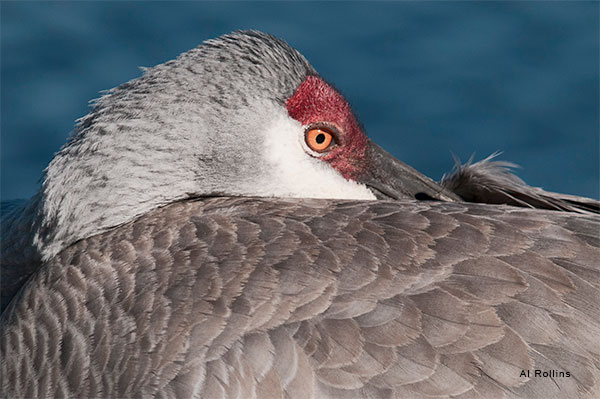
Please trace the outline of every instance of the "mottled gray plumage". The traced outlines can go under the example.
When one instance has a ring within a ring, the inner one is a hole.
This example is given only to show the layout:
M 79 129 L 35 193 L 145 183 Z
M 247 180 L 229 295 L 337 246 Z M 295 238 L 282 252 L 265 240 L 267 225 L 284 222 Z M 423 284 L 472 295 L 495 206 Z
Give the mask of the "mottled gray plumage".
M 278 172 L 259 161 L 254 131 L 262 131 L 273 116 L 272 108 L 280 106 L 308 74 L 315 73 L 304 57 L 284 42 L 260 32 L 246 31 L 207 41 L 202 45 L 183 54 L 175 60 L 144 70 L 144 75 L 109 91 L 93 103 L 92 111 L 80 120 L 68 143 L 57 153 L 45 172 L 40 192 L 21 208 L 2 213 L 2 269 L 1 310 L 20 286 L 12 276 L 19 273 L 21 282 L 38 266 L 40 259 L 49 259 L 71 243 L 129 221 L 157 207 L 186 198 L 211 195 L 262 195 L 255 188 L 266 187 L 265 180 L 277 181 L 270 174 Z
M 377 167 L 353 182 L 301 147 L 306 128 L 287 114 L 284 103 L 304 80 L 317 74 L 301 55 L 279 39 L 258 32 L 238 32 L 208 42 L 107 93 L 80 122 L 71 140 L 55 157 L 46 171 L 41 191 L 28 203 L 2 209 L 2 305 L 10 304 L 0 317 L 0 397 L 320 398 L 594 398 L 600 396 L 600 224 L 597 201 L 575 197 L 568 208 L 565 196 L 528 187 L 489 160 L 461 168 L 441 186 L 367 142 Z M 571 374 L 567 377 L 523 377 L 520 372 L 538 369 Z
M 3 392 L 9 397 L 26 396 L 120 397 L 135 396 L 226 398 L 394 397 L 411 398 L 429 397 L 597 397 L 600 392 L 600 337 L 598 218 L 516 208 L 473 204 L 217 198 L 169 205 L 120 228 L 72 245 L 43 267 L 3 318 L 2 359 Z M 520 371 L 532 369 L 571 371 L 571 378 L 522 378 Z
M 0 314 L 4 310 L 18 291 L 32 274 L 38 269 L 42 261 L 41 252 L 33 245 L 32 240 L 36 226 L 31 221 L 35 219 L 34 213 L 36 207 L 26 202 L 2 202 L 0 212 L 0 291 Z

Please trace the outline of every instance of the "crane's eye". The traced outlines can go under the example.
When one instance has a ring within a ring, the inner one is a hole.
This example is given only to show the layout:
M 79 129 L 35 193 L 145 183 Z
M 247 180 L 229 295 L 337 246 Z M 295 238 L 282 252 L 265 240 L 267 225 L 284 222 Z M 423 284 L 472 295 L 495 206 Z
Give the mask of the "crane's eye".
M 307 130 L 305 134 L 305 140 L 308 147 L 314 151 L 319 152 L 323 152 L 328 150 L 331 145 L 335 143 L 333 134 L 327 130 L 323 128 L 312 128 Z

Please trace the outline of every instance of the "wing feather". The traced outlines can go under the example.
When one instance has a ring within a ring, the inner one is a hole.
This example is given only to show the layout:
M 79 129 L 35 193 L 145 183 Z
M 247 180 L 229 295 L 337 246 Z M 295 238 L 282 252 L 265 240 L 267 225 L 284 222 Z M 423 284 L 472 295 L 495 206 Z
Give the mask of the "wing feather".
M 217 198 L 171 204 L 122 227 L 74 244 L 41 267 L 2 316 L 0 384 L 4 396 L 131 396 L 229 398 L 358 398 L 594 397 L 600 395 L 600 239 L 600 217 L 589 215 L 476 204 Z M 535 369 L 572 374 L 548 378 L 533 376 Z

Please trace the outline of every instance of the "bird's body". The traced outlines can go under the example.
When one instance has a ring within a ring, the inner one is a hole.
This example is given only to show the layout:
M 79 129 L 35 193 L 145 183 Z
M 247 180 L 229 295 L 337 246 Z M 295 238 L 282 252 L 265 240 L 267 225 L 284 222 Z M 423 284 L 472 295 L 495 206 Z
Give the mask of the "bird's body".
M 255 32 L 241 32 L 211 41 L 104 96 L 48 168 L 41 192 L 18 213 L 3 221 L 3 292 L 7 276 L 17 276 L 11 291 L 23 286 L 2 315 L 0 375 L 3 396 L 266 398 L 593 397 L 600 395 L 600 240 L 596 201 L 573 198 L 568 210 L 561 196 L 548 203 L 561 211 L 462 202 L 461 197 L 390 157 L 368 141 L 342 96 L 321 79 L 299 53 L 273 37 Z M 493 187 L 524 205 L 533 197 Z

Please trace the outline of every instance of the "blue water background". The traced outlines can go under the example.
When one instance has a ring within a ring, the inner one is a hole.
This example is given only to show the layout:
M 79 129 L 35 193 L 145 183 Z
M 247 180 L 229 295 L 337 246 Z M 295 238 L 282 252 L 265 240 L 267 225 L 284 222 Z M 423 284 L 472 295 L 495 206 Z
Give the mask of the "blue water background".
M 37 189 L 43 169 L 68 136 L 76 119 L 88 112 L 87 103 L 101 92 L 140 75 L 139 66 L 152 66 L 166 61 L 208 39 L 238 29 L 259 29 L 282 37 L 303 53 L 316 69 L 346 95 L 372 138 L 391 153 L 437 180 L 453 166 L 451 152 L 465 160 L 473 153 L 478 160 L 497 150 L 504 151 L 502 158 L 522 165 L 517 174 L 530 184 L 551 190 L 594 197 L 599 197 L 599 2 L 477 2 L 287 3 L 59 2 L 1 2 L 1 199 L 29 198 Z

